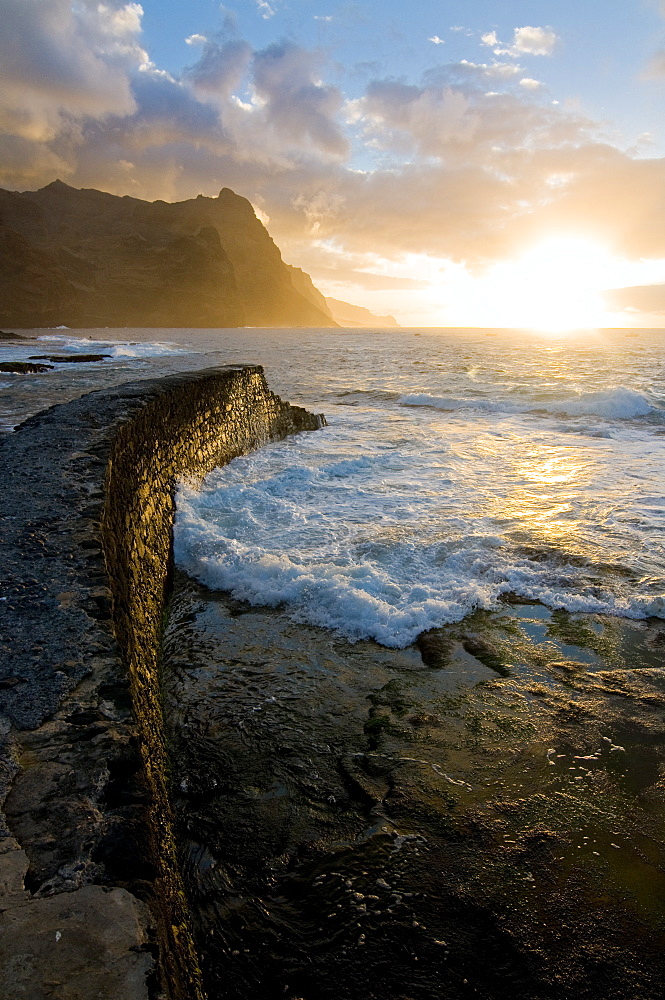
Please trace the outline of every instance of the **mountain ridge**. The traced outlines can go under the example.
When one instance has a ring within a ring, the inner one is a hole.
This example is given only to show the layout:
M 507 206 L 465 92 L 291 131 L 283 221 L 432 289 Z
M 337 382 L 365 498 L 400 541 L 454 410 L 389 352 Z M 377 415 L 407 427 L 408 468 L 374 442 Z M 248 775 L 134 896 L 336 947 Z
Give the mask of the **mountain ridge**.
M 0 189 L 0 324 L 25 328 L 65 325 L 72 328 L 107 326 L 180 327 L 292 326 L 337 327 L 327 307 L 317 304 L 319 294 L 304 271 L 299 282 L 293 280 L 291 267 L 283 262 L 279 249 L 255 214 L 250 202 L 224 186 L 215 199 L 201 196 L 181 202 L 147 201 L 90 189 L 76 189 L 58 180 L 36 191 L 16 192 Z M 306 294 L 308 281 L 314 294 Z

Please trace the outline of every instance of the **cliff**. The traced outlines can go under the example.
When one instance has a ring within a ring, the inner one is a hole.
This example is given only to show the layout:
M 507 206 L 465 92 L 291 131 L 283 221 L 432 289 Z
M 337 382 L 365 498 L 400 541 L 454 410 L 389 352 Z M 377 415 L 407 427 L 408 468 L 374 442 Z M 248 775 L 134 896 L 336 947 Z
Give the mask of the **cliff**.
M 324 300 L 330 314 L 337 324 L 344 327 L 367 327 L 396 328 L 401 326 L 392 315 L 376 315 L 364 307 L 355 306 L 344 301 L 328 297 Z
M 297 267 L 288 264 L 289 270 L 293 286 L 300 294 L 311 302 L 322 312 L 332 320 L 334 319 L 326 299 L 314 284 L 309 274 Z
M 224 187 L 217 198 L 202 197 L 176 203 L 148 202 L 126 196 L 120 197 L 94 190 L 76 190 L 57 180 L 38 191 L 22 193 L 0 190 L 0 324 L 25 328 L 62 325 L 73 327 L 123 327 L 335 326 L 328 309 L 298 288 L 275 243 L 255 215 L 250 203 Z

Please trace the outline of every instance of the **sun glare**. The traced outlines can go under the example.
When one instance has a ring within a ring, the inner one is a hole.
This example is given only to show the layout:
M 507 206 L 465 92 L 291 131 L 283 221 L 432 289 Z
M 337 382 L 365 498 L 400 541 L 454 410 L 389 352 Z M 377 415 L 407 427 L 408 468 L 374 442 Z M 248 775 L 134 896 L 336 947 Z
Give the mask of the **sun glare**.
M 556 237 L 541 243 L 524 254 L 520 258 L 495 265 L 480 282 L 486 306 L 494 316 L 493 325 L 521 327 L 553 332 L 602 326 L 606 315 L 601 295 L 613 263 L 608 252 L 597 244 L 578 238 Z

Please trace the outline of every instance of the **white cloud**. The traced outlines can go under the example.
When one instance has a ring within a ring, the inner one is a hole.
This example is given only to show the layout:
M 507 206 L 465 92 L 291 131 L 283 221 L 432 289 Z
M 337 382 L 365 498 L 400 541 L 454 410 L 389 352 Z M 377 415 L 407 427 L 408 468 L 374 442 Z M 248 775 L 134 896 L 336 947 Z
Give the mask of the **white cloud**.
M 49 141 L 73 119 L 131 113 L 135 106 L 129 80 L 130 71 L 151 65 L 148 56 L 140 43 L 142 8 L 136 3 L 81 1 L 74 5 L 68 0 L 1 0 L 2 31 L 0 35 L 0 121 L 5 132 L 37 141 Z
M 201 45 L 205 44 L 208 40 L 205 35 L 200 34 L 196 33 L 189 36 L 185 39 L 186 44 L 191 45 Z
M 638 256 L 665 256 L 661 206 L 665 177 L 665 160 L 637 160 L 597 140 L 593 125 L 572 109 L 543 104 L 537 82 L 520 70 L 516 58 L 485 63 L 460 62 L 436 67 L 419 83 L 374 78 L 353 103 L 328 81 L 325 54 L 284 41 L 257 52 L 236 35 L 221 41 L 199 37 L 193 45 L 193 65 L 176 80 L 152 64 L 141 45 L 139 4 L 81 0 L 73 11 L 70 0 L 0 0 L 3 24 L 0 48 L 0 186 L 34 188 L 59 176 L 78 186 L 170 200 L 216 193 L 224 185 L 239 191 L 269 216 L 271 232 L 287 258 L 305 264 L 312 234 L 341 248 L 357 272 L 361 258 L 378 245 L 387 259 L 415 253 L 475 263 L 501 256 L 548 228 L 585 228 L 610 246 Z M 529 55 L 542 43 L 531 36 Z
M 507 46 L 499 40 L 495 31 L 487 32 L 481 36 L 481 44 L 493 48 L 494 54 L 498 56 L 508 56 L 514 58 L 524 55 L 551 55 L 559 39 L 553 29 L 530 26 L 525 26 L 521 28 L 515 28 L 512 43 Z
M 274 7 L 273 7 L 265 0 L 256 0 L 257 6 L 260 13 L 263 19 L 269 19 L 274 16 L 276 12 Z
M 512 49 L 515 53 L 535 55 L 551 55 L 558 41 L 558 37 L 552 29 L 548 28 L 529 26 L 514 29 L 514 37 Z
M 503 62 L 483 63 L 476 63 L 464 59 L 460 61 L 460 66 L 488 79 L 511 79 L 523 71 L 517 64 Z
M 428 40 L 436 45 L 446 44 L 444 43 L 446 42 L 437 35 L 435 35 L 433 36 L 428 38 Z

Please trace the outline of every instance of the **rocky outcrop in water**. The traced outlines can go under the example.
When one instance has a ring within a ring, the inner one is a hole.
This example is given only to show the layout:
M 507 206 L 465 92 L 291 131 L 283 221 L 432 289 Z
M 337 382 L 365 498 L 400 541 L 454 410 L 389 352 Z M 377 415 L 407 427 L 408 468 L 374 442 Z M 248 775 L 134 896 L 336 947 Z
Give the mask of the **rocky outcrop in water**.
M 319 293 L 304 295 L 267 231 L 256 217 L 250 203 L 224 187 L 217 198 L 199 197 L 179 203 L 148 202 L 92 190 L 77 190 L 57 180 L 36 192 L 0 191 L 0 323 L 25 328 L 65 325 L 71 327 L 124 327 L 336 326 L 328 309 L 317 300 Z

